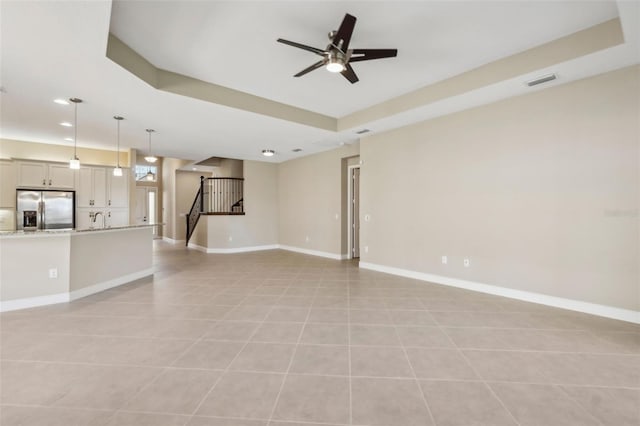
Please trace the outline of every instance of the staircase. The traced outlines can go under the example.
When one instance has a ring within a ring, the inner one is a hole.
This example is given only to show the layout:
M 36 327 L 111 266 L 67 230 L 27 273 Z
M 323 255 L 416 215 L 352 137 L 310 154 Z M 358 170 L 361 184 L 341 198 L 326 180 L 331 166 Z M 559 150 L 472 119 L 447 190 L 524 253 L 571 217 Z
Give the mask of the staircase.
M 186 244 L 187 246 L 201 215 L 244 215 L 244 207 L 243 190 L 244 178 L 206 178 L 201 176 L 199 188 L 191 208 L 186 217 Z

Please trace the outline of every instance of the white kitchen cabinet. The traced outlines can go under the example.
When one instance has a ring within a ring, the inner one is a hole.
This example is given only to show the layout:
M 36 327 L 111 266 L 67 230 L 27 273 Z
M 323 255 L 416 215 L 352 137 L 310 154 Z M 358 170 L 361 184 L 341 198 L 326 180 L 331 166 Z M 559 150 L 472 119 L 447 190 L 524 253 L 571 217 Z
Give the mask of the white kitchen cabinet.
M 90 207 L 105 207 L 107 203 L 107 169 L 102 167 L 82 167 L 78 172 L 77 188 L 76 199 L 77 207 L 81 208 Z
M 128 209 L 114 209 L 107 212 L 107 219 L 106 217 L 108 227 L 114 227 L 125 226 L 129 225 L 129 213 Z
M 97 224 L 92 222 L 92 214 L 95 210 L 88 208 L 77 208 L 76 211 L 76 218 L 75 229 L 82 230 L 91 228 L 92 226 Z M 101 226 L 101 221 L 98 224 L 98 226 Z M 98 220 L 101 220 L 100 217 L 98 217 Z
M 10 161 L 0 161 L 0 208 L 4 208 L 15 209 L 16 205 L 16 168 L 14 163 Z
M 129 204 L 129 194 L 130 174 L 130 170 L 123 168 L 123 176 L 113 176 L 113 172 L 108 174 L 108 197 L 107 206 L 114 208 L 128 208 Z
M 47 182 L 50 187 L 57 189 L 75 189 L 75 176 L 76 174 L 74 170 L 69 168 L 68 164 L 48 164 L 48 178 Z
M 128 209 L 110 209 L 112 210 L 89 208 L 78 208 L 76 211 L 76 229 L 80 230 L 91 229 L 100 229 L 105 228 L 126 226 L 129 225 L 129 214 Z
M 18 174 L 18 187 L 25 188 L 54 189 L 75 189 L 75 171 L 69 168 L 67 164 L 54 164 L 42 162 L 17 162 Z

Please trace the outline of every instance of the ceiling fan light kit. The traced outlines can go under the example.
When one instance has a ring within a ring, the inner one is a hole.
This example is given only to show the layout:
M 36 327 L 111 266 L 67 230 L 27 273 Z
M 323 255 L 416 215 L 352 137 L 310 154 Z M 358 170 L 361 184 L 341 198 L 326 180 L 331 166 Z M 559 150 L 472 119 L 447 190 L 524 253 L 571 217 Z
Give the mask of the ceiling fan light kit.
M 330 41 L 324 50 L 295 42 L 279 38 L 278 42 L 309 51 L 324 58 L 294 75 L 294 77 L 300 77 L 310 72 L 323 66 L 330 72 L 335 73 L 340 73 L 353 84 L 360 80 L 349 63 L 378 59 L 388 58 L 397 56 L 397 49 L 349 49 L 349 45 L 352 34 L 355 27 L 356 17 L 347 13 L 344 18 L 338 30 L 329 32 L 328 36 Z

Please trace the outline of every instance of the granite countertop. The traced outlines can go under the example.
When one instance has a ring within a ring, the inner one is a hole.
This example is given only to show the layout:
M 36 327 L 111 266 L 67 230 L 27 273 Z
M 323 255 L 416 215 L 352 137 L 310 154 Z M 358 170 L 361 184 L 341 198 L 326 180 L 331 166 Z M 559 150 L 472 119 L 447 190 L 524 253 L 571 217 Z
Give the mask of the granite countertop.
M 32 236 L 51 236 L 69 234 L 81 234 L 95 232 L 106 232 L 130 229 L 151 227 L 164 225 L 162 222 L 157 224 L 150 224 L 118 226 L 114 227 L 102 228 L 76 229 L 63 229 L 45 230 L 25 231 L 21 230 L 17 231 L 0 231 L 0 237 L 9 237 Z

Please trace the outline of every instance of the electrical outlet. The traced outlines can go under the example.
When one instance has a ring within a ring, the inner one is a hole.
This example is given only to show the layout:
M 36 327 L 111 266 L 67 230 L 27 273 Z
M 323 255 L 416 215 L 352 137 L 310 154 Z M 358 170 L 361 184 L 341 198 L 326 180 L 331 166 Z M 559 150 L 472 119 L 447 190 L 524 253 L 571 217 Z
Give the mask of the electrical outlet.
M 50 279 L 54 279 L 58 277 L 58 272 L 57 268 L 53 268 L 49 269 L 49 277 Z
M 442 256 L 441 259 L 441 263 L 443 264 L 447 264 L 448 260 L 447 256 Z
M 369 249 L 368 246 L 365 246 L 364 249 L 365 253 L 368 253 Z
M 464 258 L 463 265 L 464 263 L 464 267 L 468 267 L 470 266 L 470 262 L 469 258 Z
M 229 235 L 228 240 L 230 243 L 233 239 L 233 237 L 231 236 L 230 237 Z
M 305 239 L 306 242 L 309 242 L 310 240 L 309 236 L 306 236 Z

